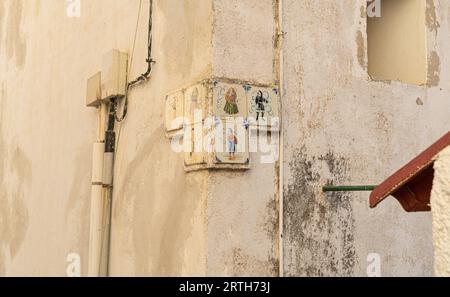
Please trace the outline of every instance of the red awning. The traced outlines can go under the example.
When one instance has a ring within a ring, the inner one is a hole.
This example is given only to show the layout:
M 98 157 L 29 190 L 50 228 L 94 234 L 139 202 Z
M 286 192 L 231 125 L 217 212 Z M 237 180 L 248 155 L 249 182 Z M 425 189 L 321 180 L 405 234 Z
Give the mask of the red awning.
M 379 185 L 370 195 L 370 207 L 373 208 L 375 207 L 386 198 L 391 195 L 396 198 L 407 212 L 430 211 L 430 198 L 434 175 L 434 170 L 433 165 L 437 155 L 444 149 L 450 145 L 450 131 L 448 133 L 419 155 Z

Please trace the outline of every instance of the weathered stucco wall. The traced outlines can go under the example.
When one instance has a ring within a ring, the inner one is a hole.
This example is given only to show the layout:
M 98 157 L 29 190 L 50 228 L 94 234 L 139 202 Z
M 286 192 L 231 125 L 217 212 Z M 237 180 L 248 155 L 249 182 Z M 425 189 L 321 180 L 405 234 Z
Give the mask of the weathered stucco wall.
M 154 1 L 154 26 L 153 58 L 156 62 L 152 79 L 147 83 L 133 90 L 129 108 L 129 115 L 122 127 L 115 173 L 116 177 L 113 208 L 111 270 L 112 275 L 206 275 L 206 242 L 207 172 L 184 173 L 184 155 L 173 152 L 170 146 L 170 140 L 165 137 L 164 117 L 165 95 L 173 90 L 210 77 L 212 66 L 212 1 L 184 1 L 172 0 L 170 1 Z M 146 57 L 146 15 L 140 38 L 141 46 L 137 47 L 131 76 L 135 77 L 146 70 L 142 63 Z
M 84 265 L 87 258 L 87 245 L 89 222 L 89 208 L 91 141 L 95 136 L 95 112 L 85 108 L 83 102 L 86 78 L 97 62 L 92 40 L 107 43 L 100 33 L 85 31 L 82 24 L 66 17 L 64 2 L 32 2 L 20 1 L 0 1 L 0 79 L 1 83 L 0 158 L 0 275 L 16 275 L 33 274 L 37 275 L 64 274 L 68 252 L 80 252 Z
M 34 1 L 11 0 L 0 2 L 0 79 L 1 83 L 0 158 L 0 275 L 65 275 L 67 263 L 66 258 L 69 253 L 80 253 L 82 274 L 86 274 L 89 230 L 91 151 L 97 127 L 97 111 L 84 107 L 87 78 L 100 69 L 102 54 L 114 48 L 130 53 L 132 49 L 139 1 L 130 0 L 118 1 L 82 1 L 81 18 L 69 18 L 66 14 L 66 1 Z M 211 72 L 212 1 L 155 1 L 154 14 L 154 58 L 156 62 L 152 80 L 131 92 L 128 117 L 122 126 L 116 165 L 116 185 L 114 196 L 111 271 L 111 275 L 206 275 L 206 172 L 185 174 L 183 170 L 183 156 L 171 152 L 169 140 L 164 136 L 164 95 L 174 88 L 209 77 Z M 145 71 L 148 15 L 148 2 L 144 0 L 131 72 L 133 78 Z
M 433 187 L 431 195 L 431 202 L 433 222 L 433 239 L 435 250 L 435 256 L 434 269 L 436 276 L 446 277 L 450 276 L 450 212 L 449 214 L 450 205 L 450 147 L 441 152 L 435 162 L 434 167 L 435 172 L 434 176 Z
M 210 171 L 208 182 L 208 275 L 263 276 L 278 276 L 279 261 L 278 238 L 278 206 L 277 163 L 262 164 L 260 159 L 266 153 L 251 153 L 251 170 L 239 172 Z M 213 76 L 267 84 L 275 84 L 276 74 L 274 67 L 275 51 L 274 37 L 276 33 L 275 15 L 276 7 L 272 1 L 249 0 L 245 1 L 235 0 L 214 0 Z M 263 143 L 268 142 L 263 138 Z
M 283 5 L 284 55 L 283 73 L 285 93 L 283 99 L 284 167 L 284 270 L 286 275 L 366 275 L 368 253 L 379 253 L 382 275 L 431 275 L 433 270 L 433 249 L 431 237 L 431 216 L 427 214 L 406 214 L 393 198 L 374 210 L 368 209 L 368 193 L 323 194 L 320 187 L 326 183 L 343 184 L 377 184 L 444 134 L 450 128 L 449 65 L 448 53 L 450 48 L 449 32 L 450 4 L 445 1 L 427 1 L 428 67 L 428 88 L 394 82 L 377 82 L 369 80 L 367 72 L 365 0 L 333 1 L 304 1 L 284 0 Z
M 121 126 L 116 163 L 110 262 L 110 275 L 277 275 L 281 267 L 287 275 L 365 275 L 368 253 L 379 253 L 382 275 L 432 275 L 431 215 L 427 214 L 404 214 L 395 200 L 389 200 L 375 210 L 369 210 L 366 193 L 323 195 L 319 189 L 325 183 L 377 183 L 427 146 L 449 129 L 449 61 L 445 53 L 449 51 L 450 3 L 427 0 L 428 87 L 370 81 L 367 72 L 365 0 L 332 1 L 256 0 L 164 0 L 154 2 L 153 57 L 156 62 L 151 80 L 131 91 L 128 117 Z M 112 0 L 82 1 L 81 18 L 67 18 L 65 1 L 0 1 L 0 275 L 65 275 L 68 253 L 80 253 L 82 274 L 87 271 L 90 195 L 91 150 L 97 127 L 97 111 L 84 107 L 86 79 L 100 69 L 102 54 L 113 48 L 131 53 L 139 2 L 132 0 Z M 183 154 L 173 153 L 164 132 L 164 97 L 168 92 L 210 77 L 218 77 L 276 85 L 282 76 L 283 163 L 260 163 L 261 154 L 251 153 L 252 165 L 249 171 L 202 171 L 186 173 L 183 169 Z M 130 76 L 135 77 L 145 71 L 147 32 L 147 4 L 144 0 Z M 281 61 L 277 30 L 281 19 L 284 33 Z M 283 219 L 280 215 L 280 183 L 284 184 L 283 193 L 284 206 Z M 284 219 L 282 251 L 280 251 L 279 220 Z M 278 14 L 278 3 L 283 3 L 282 15 Z M 281 167 L 283 179 L 278 174 Z
M 271 1 L 165 1 L 154 1 L 153 28 L 153 58 L 156 62 L 151 80 L 131 91 L 127 120 L 117 128 L 120 133 L 116 157 L 114 199 L 113 203 L 110 266 L 110 275 L 276 275 L 278 271 L 278 238 L 277 179 L 276 164 L 260 164 L 260 155 L 254 154 L 252 170 L 244 172 L 210 172 L 204 171 L 185 173 L 183 169 L 184 155 L 173 153 L 164 132 L 164 96 L 170 91 L 213 76 L 267 83 L 274 83 L 274 7 Z M 81 257 L 82 275 L 86 274 L 88 250 L 91 150 L 97 127 L 97 111 L 84 107 L 86 79 L 100 68 L 102 55 L 113 47 L 131 54 L 139 1 L 82 1 L 81 18 L 67 18 L 65 1 L 37 1 L 32 5 L 13 0 L 1 3 L 1 44 L 2 81 L 1 114 L 1 224 L 0 275 L 64 275 L 67 265 L 66 258 L 69 253 L 78 253 Z M 132 79 L 145 71 L 147 22 L 147 1 L 143 1 L 142 12 L 130 74 Z

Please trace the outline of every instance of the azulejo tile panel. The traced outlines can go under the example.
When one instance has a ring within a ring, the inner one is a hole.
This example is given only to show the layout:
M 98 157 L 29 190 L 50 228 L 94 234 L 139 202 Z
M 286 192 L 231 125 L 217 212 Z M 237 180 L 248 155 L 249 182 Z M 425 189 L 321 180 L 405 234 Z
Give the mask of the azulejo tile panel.
M 280 96 L 278 87 L 254 84 L 237 80 L 225 79 L 212 79 L 199 82 L 169 93 L 166 97 L 166 131 L 169 138 L 177 136 L 183 138 L 184 146 L 192 149 L 185 152 L 184 164 L 187 171 L 203 169 L 250 169 L 249 135 L 250 131 L 272 131 L 276 133 L 280 127 L 279 117 L 280 109 Z

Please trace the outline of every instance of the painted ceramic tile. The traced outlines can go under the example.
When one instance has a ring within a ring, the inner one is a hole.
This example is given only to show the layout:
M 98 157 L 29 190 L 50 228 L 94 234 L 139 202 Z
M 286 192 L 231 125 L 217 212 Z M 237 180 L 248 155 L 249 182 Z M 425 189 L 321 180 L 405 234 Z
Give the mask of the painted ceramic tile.
M 226 123 L 222 126 L 218 127 L 222 132 L 222 139 L 216 137 L 216 143 L 222 143 L 222 147 L 216 147 L 216 158 L 215 162 L 219 164 L 248 164 L 249 162 L 248 129 L 242 124 L 231 123 Z
M 204 133 L 201 126 L 197 129 L 201 132 L 196 132 L 192 126 L 185 128 L 191 131 L 191 135 L 190 139 L 184 139 L 185 141 L 189 141 L 190 145 L 190 151 L 185 152 L 185 165 L 188 166 L 203 164 L 205 163 L 205 154 L 203 151 L 203 145 Z
M 172 93 L 166 96 L 165 118 L 166 124 L 166 131 L 170 132 L 178 130 L 183 127 L 183 120 L 182 120 L 184 113 L 183 107 L 184 105 L 184 92 L 181 90 Z
M 268 87 L 265 88 L 261 87 L 247 86 L 246 91 L 248 103 L 248 120 L 251 125 L 255 125 L 273 127 L 279 127 L 279 97 L 280 99 L 278 88 Z
M 184 115 L 186 119 L 190 122 L 187 124 L 192 124 L 200 122 L 206 117 L 206 107 L 207 89 L 204 84 L 198 84 L 188 88 L 185 92 L 185 108 Z
M 238 117 L 247 118 L 247 101 L 246 94 L 245 90 L 243 86 L 238 84 L 231 84 L 220 82 L 213 82 L 213 94 L 214 116 L 221 118 L 234 117 Z

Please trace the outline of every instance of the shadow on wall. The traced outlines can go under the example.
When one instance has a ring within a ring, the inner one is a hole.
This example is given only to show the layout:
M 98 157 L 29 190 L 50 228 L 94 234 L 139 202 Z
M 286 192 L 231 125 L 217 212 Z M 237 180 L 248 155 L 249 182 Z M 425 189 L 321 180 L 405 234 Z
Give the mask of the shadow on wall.
M 122 261 L 115 253 L 115 249 L 130 252 L 126 256 L 134 259 L 134 275 L 139 276 L 151 275 L 176 276 L 183 270 L 186 254 L 186 245 L 193 229 L 192 217 L 196 212 L 198 196 L 187 195 L 187 193 L 195 193 L 194 189 L 200 182 L 202 175 L 192 174 L 187 178 L 183 168 L 179 166 L 178 159 L 172 160 L 162 159 L 154 156 L 168 156 L 166 144 L 160 140 L 165 138 L 165 129 L 163 125 L 157 127 L 131 160 L 128 160 L 120 176 L 124 177 L 116 181 L 117 194 L 114 195 L 113 214 L 113 237 L 118 239 L 122 243 L 114 245 L 112 254 L 113 266 L 117 264 L 119 268 Z M 174 174 L 173 179 L 167 180 L 168 176 L 161 167 L 162 163 L 168 168 L 179 168 Z M 159 208 L 163 215 L 153 211 L 155 207 Z M 161 184 L 171 185 L 162 189 Z M 120 159 L 116 165 L 121 166 Z M 157 172 L 160 172 L 159 176 L 155 176 Z M 176 180 L 176 187 L 172 182 Z M 165 259 L 157 261 L 153 259 Z

